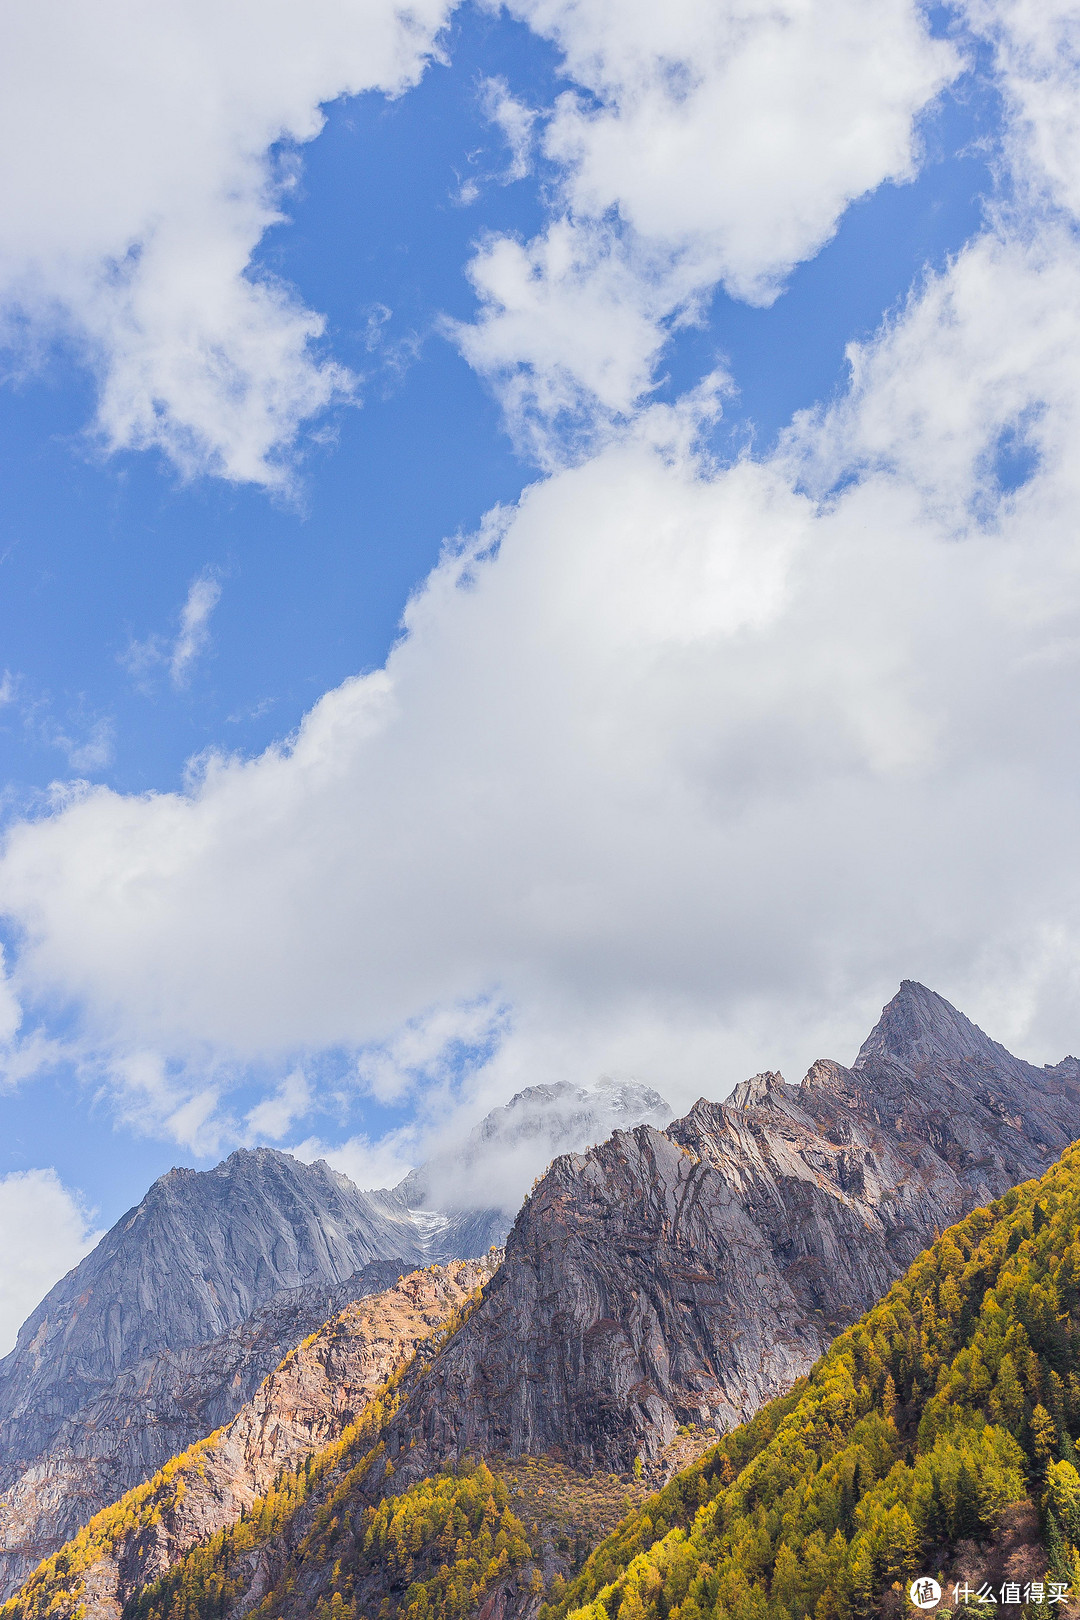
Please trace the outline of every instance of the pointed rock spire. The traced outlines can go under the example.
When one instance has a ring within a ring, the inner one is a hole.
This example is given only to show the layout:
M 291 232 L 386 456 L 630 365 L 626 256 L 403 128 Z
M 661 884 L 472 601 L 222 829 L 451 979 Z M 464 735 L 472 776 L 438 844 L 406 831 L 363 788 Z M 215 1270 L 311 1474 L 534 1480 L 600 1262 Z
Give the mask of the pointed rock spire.
M 912 1074 L 927 1064 L 1002 1068 L 1027 1067 L 956 1009 L 945 998 L 913 980 L 904 980 L 860 1050 L 852 1068 L 860 1071 L 883 1062 Z

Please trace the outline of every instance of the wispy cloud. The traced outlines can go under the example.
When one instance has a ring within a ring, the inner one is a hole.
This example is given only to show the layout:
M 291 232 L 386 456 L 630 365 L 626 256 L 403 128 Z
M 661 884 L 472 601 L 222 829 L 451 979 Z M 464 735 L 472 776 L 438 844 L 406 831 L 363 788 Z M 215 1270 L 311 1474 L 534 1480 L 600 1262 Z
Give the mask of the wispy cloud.
M 125 668 L 139 681 L 144 682 L 154 668 L 165 667 L 174 688 L 180 690 L 188 685 L 195 665 L 209 645 L 211 617 L 221 595 L 220 579 L 214 571 L 206 569 L 193 580 L 180 613 L 177 634 L 171 641 L 155 634 L 141 641 L 132 641 L 121 660 Z
M 0 707 L 10 705 L 21 720 L 26 735 L 37 745 L 61 751 L 66 757 L 70 769 L 79 773 L 93 773 L 105 770 L 115 756 L 116 728 L 112 716 L 89 713 L 85 695 L 79 695 L 58 718 L 54 699 L 48 691 L 34 691 L 31 683 L 21 676 L 5 671 L 0 687 Z
M 93 721 L 83 735 L 70 736 L 65 728 L 55 728 L 51 739 L 54 745 L 64 750 L 71 769 L 82 772 L 99 772 L 112 763 L 115 752 L 115 724 L 111 718 L 105 717 Z
M 482 88 L 482 106 L 486 116 L 501 132 L 510 150 L 510 163 L 501 177 L 503 183 L 510 183 L 524 178 L 531 172 L 534 138 L 533 130 L 539 113 L 513 95 L 506 80 L 500 76 L 485 79 Z
M 192 666 L 204 651 L 208 643 L 210 617 L 220 598 L 221 590 L 220 582 L 213 574 L 205 573 L 193 581 L 180 616 L 180 632 L 173 646 L 169 662 L 170 678 L 174 686 L 181 687 L 187 683 Z
M 539 112 L 513 96 L 506 78 L 495 76 L 482 79 L 479 86 L 479 104 L 484 117 L 499 130 L 509 148 L 510 164 L 498 169 L 481 169 L 461 181 L 453 199 L 460 205 L 468 206 L 476 202 L 488 184 L 508 185 L 525 178 L 532 172 L 535 142 L 534 130 L 539 116 Z M 468 163 L 479 166 L 486 156 L 486 148 L 480 147 L 468 155 Z

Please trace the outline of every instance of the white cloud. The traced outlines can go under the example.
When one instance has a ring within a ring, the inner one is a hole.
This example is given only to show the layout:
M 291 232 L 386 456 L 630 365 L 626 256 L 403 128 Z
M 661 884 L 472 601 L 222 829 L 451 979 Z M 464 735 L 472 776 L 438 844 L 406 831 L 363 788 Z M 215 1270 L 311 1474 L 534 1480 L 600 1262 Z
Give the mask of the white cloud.
M 177 635 L 171 644 L 154 634 L 143 641 L 133 641 L 120 661 L 140 683 L 155 666 L 167 666 L 172 686 L 181 690 L 190 680 L 192 668 L 209 644 L 211 616 L 221 596 L 221 582 L 211 570 L 205 570 L 192 581 L 179 615 Z
M 10 831 L 0 867 L 0 899 L 22 933 L 12 985 L 30 1007 L 75 1006 L 80 1057 L 109 1075 L 129 1116 L 202 1145 L 245 1128 L 221 1112 L 244 1063 L 275 1064 L 286 1083 L 253 1113 L 263 1133 L 292 1130 L 302 1098 L 287 1088 L 307 1052 L 351 1050 L 356 1084 L 384 1103 L 417 1103 L 438 1121 L 536 1081 L 631 1073 L 681 1104 L 702 1090 L 717 1096 L 752 1069 L 850 1053 L 901 975 L 932 982 L 1004 1039 L 1043 1059 L 1075 1046 L 1080 993 L 1075 842 L 1080 579 L 1074 543 L 1080 398 L 1080 249 L 1068 231 L 1047 227 L 1041 181 L 1033 213 L 984 234 L 924 286 L 874 342 L 853 350 L 849 395 L 796 421 L 773 456 L 718 469 L 693 448 L 725 382 L 718 376 L 676 408 L 639 410 L 583 465 L 554 473 L 445 558 L 407 610 L 407 633 L 383 669 L 327 693 L 291 740 L 257 759 L 205 758 L 183 793 L 132 796 L 87 788 Z M 611 424 L 630 415 L 655 366 L 665 318 L 712 275 L 747 297 L 767 297 L 795 255 L 813 251 L 850 196 L 911 164 L 912 120 L 952 61 L 902 6 L 740 12 L 702 8 L 630 9 L 616 31 L 598 5 L 528 8 L 532 23 L 554 35 L 599 110 L 562 102 L 551 130 L 575 212 L 527 247 L 493 238 L 471 267 L 488 313 L 461 341 L 521 415 L 573 416 L 587 393 Z M 716 125 L 755 76 L 758 49 L 777 69 L 762 87 L 760 142 L 783 98 L 759 190 L 740 189 L 751 151 L 726 164 Z M 359 1179 L 393 1180 L 359 1166 L 406 1161 L 420 1138 L 411 1131 L 342 1148 Z M 1001 487 L 997 450 L 1010 435 L 1028 445 L 1034 472 L 1018 489 Z M 814 163 L 787 160 L 820 97 L 831 97 Z M 643 142 L 674 177 L 664 215 Z M 1030 93 L 1045 128 L 1066 114 Z M 1025 136 L 1009 148 L 1026 165 L 1039 142 Z
M 989 39 L 995 47 L 998 73 L 1009 106 L 1008 141 L 1010 152 L 1027 203 L 1040 194 L 1075 214 L 1080 213 L 1080 104 L 1076 93 L 1080 74 L 1080 9 L 1073 0 L 963 0 L 962 9 L 972 27 Z
M 279 219 L 288 175 L 275 176 L 268 154 L 274 143 L 306 143 L 322 128 L 321 102 L 370 88 L 396 95 L 417 81 L 453 1 L 316 0 L 300 9 L 281 0 L 185 0 L 167 10 L 116 0 L 90 8 L 71 0 L 48 7 L 5 7 L 0 18 L 0 310 L 7 317 L 7 336 L 31 362 L 36 348 L 55 334 L 74 339 L 101 380 L 96 428 L 106 448 L 158 447 L 187 472 L 210 470 L 230 479 L 279 484 L 286 480 L 288 452 L 302 423 L 353 389 L 352 378 L 318 350 L 323 318 L 304 307 L 291 289 L 250 271 L 251 256 L 267 228 Z
M 295 1122 L 302 1118 L 309 1112 L 312 1102 L 312 1089 L 303 1071 L 293 1070 L 284 1078 L 274 1094 L 266 1098 L 249 1111 L 245 1119 L 249 1140 L 256 1142 L 267 1139 L 278 1143 L 290 1131 Z
M 77 1197 L 64 1187 L 53 1169 L 33 1169 L 0 1177 L 0 1355 L 6 1354 L 14 1345 L 19 1326 L 51 1287 L 97 1243 L 103 1233 L 92 1231 L 90 1217 Z
M 50 744 L 61 749 L 67 757 L 70 768 L 78 772 L 99 772 L 111 763 L 115 753 L 115 725 L 111 717 L 100 717 L 85 726 L 81 736 L 71 736 L 66 728 L 56 726 L 46 727 L 45 735 Z
M 460 1079 L 498 1047 L 508 1028 L 508 1009 L 481 995 L 470 1001 L 436 1008 L 411 1019 L 388 1039 L 366 1048 L 358 1058 L 356 1078 L 364 1093 L 385 1104 L 399 1104 L 422 1096 L 429 1122 L 435 1113 L 445 1113 L 453 1106 Z
M 499 128 L 510 151 L 510 163 L 502 178 L 504 184 L 525 178 L 530 171 L 534 136 L 533 132 L 538 113 L 512 94 L 506 79 L 498 76 L 483 81 L 481 101 L 485 116 Z
M 662 322 L 687 286 L 673 294 L 670 275 L 644 253 L 634 254 L 610 223 L 589 224 L 562 219 L 526 245 L 507 236 L 489 235 L 470 263 L 467 272 L 481 303 L 482 315 L 475 323 L 448 323 L 448 329 L 471 366 L 495 385 L 514 434 L 542 465 L 556 461 L 567 429 L 588 432 L 626 416 L 652 383 L 656 362 L 669 336 Z
M 323 1158 L 335 1169 L 350 1177 L 362 1189 L 390 1188 L 396 1185 L 416 1164 L 415 1133 L 407 1129 L 398 1129 L 373 1142 L 366 1135 L 357 1135 L 336 1146 L 329 1146 L 317 1137 L 311 1137 L 287 1150 L 308 1164 Z
M 768 302 L 787 271 L 826 242 L 849 202 L 888 179 L 910 178 L 917 158 L 913 120 L 958 69 L 953 47 L 928 36 L 923 12 L 905 0 L 888 0 L 870 13 L 858 0 L 731 0 L 718 7 L 682 0 L 660 8 L 641 0 L 593 0 L 584 6 L 565 0 L 516 0 L 512 10 L 561 47 L 570 76 L 590 94 L 561 96 L 547 136 L 547 151 L 566 166 L 569 205 L 575 213 L 598 219 L 614 206 L 638 234 L 700 255 L 734 295 Z
M 185 685 L 192 665 L 205 649 L 209 639 L 209 620 L 221 594 L 220 582 L 212 576 L 204 574 L 193 581 L 180 616 L 180 629 L 169 660 L 170 679 L 175 686 Z
M 581 89 L 558 97 L 542 145 L 563 178 L 558 216 L 529 244 L 502 236 L 485 241 L 469 270 L 482 304 L 475 327 L 457 331 L 466 356 L 499 389 L 517 432 L 534 441 L 548 419 L 593 414 L 602 423 L 630 411 L 650 383 L 669 319 L 692 317 L 697 300 L 718 284 L 752 303 L 770 303 L 793 266 L 819 250 L 852 200 L 890 180 L 910 179 L 917 164 L 916 118 L 960 67 L 954 47 L 928 36 L 921 9 L 904 0 L 868 8 L 857 0 L 731 0 L 720 6 L 681 0 L 659 7 L 640 0 L 514 0 L 509 9 L 561 48 L 565 71 Z
M 253 760 L 212 758 L 185 792 L 130 796 L 92 788 L 50 817 L 12 828 L 0 868 L 0 891 L 24 938 L 14 980 L 24 998 L 77 1003 L 85 1039 L 101 1051 L 156 1050 L 177 1063 L 295 1062 L 299 1050 L 385 1046 L 362 1076 L 369 1089 L 396 1099 L 410 1065 L 420 1075 L 464 1006 L 513 1006 L 469 1094 L 497 1096 L 530 1081 L 628 1071 L 679 1103 L 700 1090 L 723 1091 L 747 1069 L 847 1052 L 902 974 L 926 979 L 1040 1059 L 1076 1046 L 1079 887 L 1074 859 L 1080 579 L 1074 541 L 1080 401 L 1080 249 L 1065 232 L 1034 247 L 989 235 L 964 252 L 875 343 L 855 352 L 852 394 L 827 414 L 802 418 L 773 458 L 717 469 L 691 451 L 692 412 L 651 411 L 590 461 L 540 482 L 463 550 L 451 551 L 407 611 L 408 632 L 382 671 L 348 681 L 317 703 L 292 741 Z M 1013 492 L 997 486 L 992 451 L 1002 431 L 1022 420 L 1038 459 L 1034 477 Z

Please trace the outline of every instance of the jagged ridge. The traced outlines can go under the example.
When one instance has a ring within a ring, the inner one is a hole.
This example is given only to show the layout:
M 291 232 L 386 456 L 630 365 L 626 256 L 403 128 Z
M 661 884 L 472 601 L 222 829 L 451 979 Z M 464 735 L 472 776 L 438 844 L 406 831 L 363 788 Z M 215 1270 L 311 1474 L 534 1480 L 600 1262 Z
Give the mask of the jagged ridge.
M 475 1312 L 389 1422 L 384 1437 L 397 1491 L 470 1451 L 492 1456 L 548 1451 L 580 1468 L 658 1468 L 678 1422 L 730 1427 L 811 1366 L 837 1325 L 852 1321 L 901 1271 L 935 1229 L 1046 1165 L 1080 1130 L 1080 1091 L 1073 1059 L 1043 1071 L 1014 1058 L 933 993 L 907 982 L 850 1068 L 820 1061 L 797 1088 L 773 1074 L 754 1077 L 725 1106 L 700 1102 L 670 1129 L 621 1132 L 591 1153 L 558 1159 L 525 1207 L 511 1236 L 507 1260 Z M 386 1486 L 378 1469 L 365 1487 L 375 1501 Z
M 759 1620 L 856 1619 L 899 1612 L 891 1587 L 921 1570 L 969 1583 L 1080 1579 L 1080 1484 L 1074 1438 L 1080 1429 L 1080 1148 L 1048 1172 L 945 1232 L 858 1324 L 841 1335 L 805 1381 L 724 1439 L 622 1523 L 570 1586 L 556 1579 L 543 1620 Z M 405 1488 L 394 1475 L 394 1498 L 376 1509 L 393 1417 L 362 1459 L 346 1458 L 271 1532 L 245 1564 L 272 1577 L 258 1586 L 223 1539 L 199 1551 L 131 1607 L 129 1620 L 214 1620 L 246 1613 L 257 1601 L 259 1620 L 349 1620 L 406 1613 L 418 1620 L 528 1620 L 539 1604 L 539 1567 L 504 1494 L 475 1489 L 471 1464 Z M 43 1610 L 16 1604 L 8 1614 L 29 1619 Z M 473 1585 L 454 1582 L 459 1567 Z
M 602 1083 L 590 1091 L 570 1085 L 532 1087 L 486 1117 L 461 1145 L 461 1163 L 437 1157 L 392 1191 L 364 1193 L 322 1161 L 310 1166 L 275 1150 L 240 1151 L 209 1173 L 175 1170 L 159 1180 L 75 1271 L 58 1285 L 27 1322 L 14 1352 L 0 1364 L 0 1599 L 8 1595 L 38 1562 L 90 1517 L 236 1412 L 285 1352 L 350 1300 L 384 1286 L 418 1260 L 465 1258 L 503 1240 L 521 1192 L 558 1146 L 585 1144 L 620 1124 L 671 1112 L 656 1093 L 639 1086 Z M 452 1202 L 445 1214 L 432 1204 L 433 1189 Z
M 524 1207 L 507 1242 L 507 1259 L 480 1306 L 397 1421 L 418 1442 L 404 1465 L 415 1478 L 450 1456 L 553 1451 L 578 1467 L 624 1469 L 659 1456 L 680 1423 L 697 1422 L 728 1430 L 808 1370 L 835 1333 L 878 1299 L 928 1241 L 974 1206 L 1043 1171 L 1080 1133 L 1080 1086 L 1068 1061 L 1048 1071 L 1023 1063 L 984 1036 L 942 998 L 908 981 L 889 1005 L 851 1070 L 828 1060 L 816 1063 L 798 1087 L 773 1074 L 756 1077 L 724 1105 L 700 1101 L 665 1132 L 645 1127 L 615 1136 L 586 1155 L 558 1159 Z
M 383 1292 L 350 1304 L 291 1352 L 226 1426 L 174 1459 L 160 1473 L 96 1517 L 60 1557 L 44 1563 L 27 1585 L 25 1598 L 3 1613 L 68 1612 L 81 1605 L 88 1617 L 117 1616 L 129 1597 L 169 1568 L 188 1549 L 237 1520 L 270 1491 L 279 1477 L 348 1435 L 382 1387 L 442 1331 L 477 1292 L 498 1261 L 496 1256 L 413 1272 Z
M 144 1479 L 176 1452 L 230 1416 L 291 1345 L 326 1318 L 338 1289 L 338 1304 L 381 1285 L 425 1257 L 411 1224 L 387 1213 L 322 1161 L 309 1166 L 283 1153 L 240 1150 L 211 1172 L 176 1169 L 156 1181 L 140 1204 L 120 1219 L 92 1252 L 54 1288 L 21 1329 L 15 1349 L 0 1364 L 0 1562 L 5 1592 L 95 1509 Z

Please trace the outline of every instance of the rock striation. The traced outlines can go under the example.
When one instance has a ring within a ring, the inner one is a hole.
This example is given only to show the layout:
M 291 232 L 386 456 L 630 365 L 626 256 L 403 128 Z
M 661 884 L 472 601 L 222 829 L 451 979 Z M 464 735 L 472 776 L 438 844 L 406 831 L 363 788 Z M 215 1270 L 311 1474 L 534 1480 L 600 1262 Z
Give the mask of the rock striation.
M 383 1287 L 416 1263 L 481 1255 L 503 1240 L 528 1183 L 557 1150 L 601 1139 L 616 1125 L 670 1116 L 670 1107 L 647 1087 L 602 1083 L 591 1091 L 568 1085 L 533 1086 L 487 1116 L 471 1134 L 388 1191 L 364 1192 L 323 1162 L 308 1165 L 274 1149 L 242 1150 L 208 1173 L 179 1168 L 160 1178 L 78 1267 L 55 1287 L 22 1328 L 15 1350 L 0 1363 L 0 1601 L 75 1529 L 198 1439 L 229 1420 L 286 1353 L 349 1301 Z
M 702 1100 L 665 1131 L 646 1126 L 622 1132 L 588 1153 L 558 1158 L 526 1204 L 508 1239 L 506 1260 L 477 1309 L 415 1391 L 397 1424 L 420 1443 L 409 1453 L 399 1479 L 419 1478 L 440 1459 L 461 1454 L 551 1453 L 579 1467 L 628 1468 L 638 1455 L 649 1465 L 684 1422 L 729 1429 L 808 1370 L 834 1335 L 880 1297 L 936 1232 L 1014 1184 L 1040 1174 L 1080 1132 L 1080 1067 L 1073 1058 L 1043 1070 L 1015 1058 L 932 991 L 906 980 L 850 1067 L 820 1060 L 797 1086 L 768 1073 L 743 1083 L 723 1105 Z
M 927 988 L 906 980 L 849 1068 L 823 1059 L 796 1086 L 769 1072 L 742 1084 L 724 1104 L 701 1101 L 664 1131 L 648 1125 L 618 1131 L 591 1151 L 558 1157 L 527 1200 L 510 1234 L 505 1260 L 485 1285 L 481 1300 L 434 1356 L 418 1359 L 398 1386 L 396 1409 L 379 1417 L 381 1446 L 348 1487 L 351 1521 L 388 1491 L 397 1494 L 453 1458 L 545 1455 L 586 1475 L 597 1469 L 623 1472 L 640 1459 L 647 1479 L 663 1478 L 677 1427 L 696 1423 L 696 1444 L 713 1429 L 730 1429 L 807 1372 L 835 1334 L 881 1296 L 939 1230 L 1016 1183 L 1039 1175 L 1080 1132 L 1080 1066 L 1072 1057 L 1042 1069 L 1017 1059 Z M 267 1467 L 296 1443 L 297 1385 L 288 1360 L 237 1430 L 240 1461 L 217 1448 L 210 1495 L 230 1513 L 252 1484 L 251 1436 L 283 1433 L 285 1452 L 267 1451 Z M 115 1613 L 115 1598 L 176 1556 L 174 1502 L 162 1517 L 164 1542 L 150 1535 L 98 1562 L 87 1584 L 88 1619 Z M 273 1531 L 242 1579 L 241 1613 L 293 1568 L 294 1555 L 342 1479 L 331 1472 L 322 1495 L 305 1503 L 280 1535 Z M 313 1613 L 333 1577 L 315 1555 L 290 1612 Z M 329 1360 L 303 1373 L 324 1395 L 354 1376 Z M 191 1510 L 206 1532 L 224 1521 L 197 1497 Z M 318 1441 L 321 1431 L 308 1410 L 300 1428 Z
M 34 1563 L 96 1510 L 145 1478 L 176 1452 L 229 1418 L 285 1353 L 346 1300 L 379 1288 L 426 1256 L 414 1223 L 381 1207 L 322 1161 L 310 1166 L 275 1150 L 240 1150 L 212 1171 L 173 1170 L 156 1182 L 139 1205 L 122 1217 L 91 1253 L 51 1291 L 20 1331 L 16 1347 L 0 1364 L 0 1593 L 6 1595 Z
M 29 1572 L 104 1506 L 122 1497 L 133 1485 L 151 1477 L 163 1463 L 228 1422 L 282 1357 L 352 1301 L 392 1285 L 401 1271 L 399 1263 L 373 1262 L 343 1284 L 290 1290 L 223 1335 L 199 1345 L 161 1351 L 121 1373 L 114 1382 L 63 1423 L 48 1450 L 24 1470 L 0 1497 L 0 1597 L 15 1591 Z
M 489 1278 L 500 1256 L 478 1261 L 457 1261 L 412 1272 L 382 1291 L 348 1304 L 287 1354 L 225 1426 L 185 1452 L 151 1482 L 149 1492 L 133 1493 L 114 1514 L 116 1526 L 99 1527 L 95 1560 L 80 1575 L 82 1590 L 77 1604 L 87 1620 L 117 1620 L 131 1595 L 169 1569 L 187 1550 L 234 1522 L 272 1488 L 284 1470 L 296 1470 L 311 1454 L 337 1441 L 361 1414 L 384 1381 L 421 1353 Z

